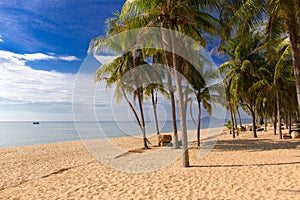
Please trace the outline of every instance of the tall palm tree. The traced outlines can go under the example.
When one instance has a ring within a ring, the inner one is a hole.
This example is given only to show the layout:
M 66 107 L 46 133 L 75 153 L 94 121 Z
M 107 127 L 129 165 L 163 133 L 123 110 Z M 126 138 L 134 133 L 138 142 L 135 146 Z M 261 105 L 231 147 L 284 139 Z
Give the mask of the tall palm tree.
M 203 11 L 203 7 L 207 8 L 208 1 L 180 0 L 168 0 L 164 1 L 156 0 L 151 1 L 143 0 L 129 0 L 124 3 L 121 14 L 122 19 L 127 20 L 131 27 L 135 28 L 139 27 L 156 26 L 166 28 L 186 34 L 190 36 L 194 39 L 203 43 L 204 39 L 201 35 L 202 30 L 209 31 L 215 30 L 214 22 L 216 24 L 217 20 L 208 13 Z M 182 81 L 180 77 L 175 75 L 176 83 L 176 89 L 178 93 L 178 100 L 180 109 L 180 118 L 182 133 L 183 155 L 183 164 L 185 167 L 189 166 L 188 150 L 186 126 L 186 108 L 184 107 L 184 103 L 182 89 Z M 178 56 L 173 53 L 169 54 L 169 58 L 165 51 L 165 60 L 167 65 L 178 71 L 179 71 L 178 60 Z M 171 36 L 171 41 L 169 41 L 174 53 L 176 47 L 174 44 L 175 36 Z M 172 101 L 172 109 L 174 114 L 175 105 Z M 170 91 L 171 101 L 175 99 L 172 96 L 172 91 Z M 218 1 L 211 1 L 210 4 L 214 4 Z M 174 118 L 172 123 L 175 123 Z
M 147 77 L 140 73 L 135 75 L 132 80 L 128 75 L 126 77 L 126 73 L 130 70 L 134 69 L 135 64 L 145 64 L 144 60 L 136 60 L 134 65 L 132 53 L 133 52 L 129 52 L 125 54 L 116 58 L 112 61 L 104 64 L 98 69 L 96 73 L 95 80 L 98 81 L 105 80 L 108 87 L 113 86 L 111 85 L 116 84 L 117 86 L 114 93 L 117 103 L 123 97 L 127 103 L 132 111 L 137 122 L 141 130 L 143 138 L 143 144 L 145 149 L 149 149 L 145 129 L 145 123 L 142 100 L 143 102 L 143 88 L 141 85 L 140 81 L 145 80 Z M 140 117 L 134 106 L 134 101 L 137 99 L 139 107 L 139 111 Z M 128 92 L 133 98 L 132 103 L 128 96 Z M 139 81 L 134 78 L 143 76 Z
M 267 32 L 271 42 L 272 41 L 280 38 L 283 33 L 287 33 L 289 40 L 290 45 L 292 54 L 292 61 L 294 70 L 294 74 L 296 82 L 298 104 L 300 108 L 300 46 L 299 48 L 300 40 L 300 20 L 299 22 L 300 14 L 300 2 L 297 0 L 291 0 L 287 1 L 283 0 L 267 0 L 267 11 L 268 19 Z
M 210 73 L 210 70 L 206 73 L 202 73 L 202 74 L 197 70 L 194 67 L 190 66 L 189 73 L 187 77 L 187 79 L 192 86 L 193 90 L 197 103 L 198 114 L 197 119 L 196 128 L 197 126 L 197 146 L 200 146 L 200 139 L 201 115 L 201 103 L 203 106 L 205 108 L 210 116 L 212 113 L 212 106 L 211 102 L 212 98 L 211 99 L 212 95 L 210 92 L 209 86 L 208 86 L 206 81 L 204 79 L 209 80 L 215 78 L 215 74 Z M 191 116 L 193 116 L 191 109 L 190 112 Z M 192 117 L 192 118 L 194 122 L 194 118 Z M 192 109 L 192 105 L 191 103 L 191 107 Z
M 228 41 L 228 45 L 220 48 L 231 57 L 231 60 L 222 64 L 220 68 L 221 73 L 225 73 L 224 81 L 231 98 L 228 100 L 229 104 L 237 105 L 237 102 L 240 102 L 246 110 L 252 117 L 253 132 L 253 136 L 257 138 L 256 127 L 256 100 L 258 97 L 258 91 L 252 87 L 258 80 L 260 69 L 263 65 L 263 59 L 259 52 L 254 52 L 261 44 L 261 36 L 255 31 L 252 30 L 248 32 L 244 30 L 244 36 L 242 37 L 238 35 L 234 38 Z M 232 106 L 230 111 L 234 112 L 234 106 Z
M 158 93 L 162 94 L 162 95 L 168 99 L 170 98 L 168 93 L 166 89 L 162 83 L 164 78 L 165 78 L 165 74 L 162 68 L 159 68 L 159 63 L 163 62 L 161 57 L 161 53 L 160 50 L 155 50 L 154 54 L 152 57 L 152 66 L 151 73 L 146 74 L 149 76 L 150 84 L 147 85 L 144 90 L 145 94 L 145 98 L 149 97 L 150 95 L 152 104 L 154 117 L 155 118 L 156 132 L 158 136 L 160 134 L 159 127 L 157 112 L 158 97 Z M 146 55 L 150 54 L 146 51 Z
M 144 148 L 147 149 L 149 148 L 147 144 L 148 141 L 146 135 L 144 114 L 143 111 L 143 88 L 140 82 L 148 77 L 140 77 L 144 74 L 140 74 L 136 76 L 138 80 L 134 79 L 129 83 L 125 84 L 120 81 L 126 73 L 140 65 L 147 64 L 144 60 L 143 54 L 139 51 L 133 50 L 135 51 L 126 52 L 126 47 L 130 41 L 123 40 L 121 41 L 114 41 L 109 39 L 109 37 L 121 32 L 125 29 L 122 21 L 120 19 L 120 13 L 116 12 L 114 18 L 109 18 L 106 22 L 109 28 L 107 37 L 98 37 L 93 39 L 90 44 L 89 51 L 94 51 L 95 53 L 105 48 L 109 49 L 116 53 L 122 53 L 122 55 L 114 59 L 113 61 L 106 63 L 100 67 L 96 73 L 95 80 L 98 81 L 105 79 L 108 86 L 113 84 L 117 84 L 116 92 L 115 93 L 118 98 L 116 99 L 120 99 L 120 95 L 123 96 L 126 101 L 133 112 L 136 120 L 141 130 L 143 136 Z M 137 99 L 139 107 L 140 119 L 133 105 L 130 101 L 126 92 L 131 92 L 133 95 L 133 102 Z M 109 75 L 109 78 L 104 76 Z
M 267 24 L 265 27 L 268 38 L 267 42 L 271 45 L 279 39 L 280 39 L 284 33 L 288 36 L 292 54 L 292 60 L 297 92 L 298 106 L 300 108 L 300 45 L 299 47 L 300 39 L 300 4 L 299 0 L 245 0 L 237 11 L 235 17 L 236 21 L 248 21 L 248 25 L 252 23 L 253 25 L 253 20 L 254 16 L 263 16 L 262 13 L 266 13 L 267 17 Z

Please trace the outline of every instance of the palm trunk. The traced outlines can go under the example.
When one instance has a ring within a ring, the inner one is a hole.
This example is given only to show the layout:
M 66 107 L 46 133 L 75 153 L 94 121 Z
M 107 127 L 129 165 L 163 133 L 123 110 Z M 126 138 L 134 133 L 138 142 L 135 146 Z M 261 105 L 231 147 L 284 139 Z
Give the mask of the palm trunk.
M 289 130 L 289 136 L 291 134 L 292 126 L 292 116 L 290 111 L 289 113 L 289 118 L 288 116 L 289 120 L 289 128 L 288 126 Z
M 235 133 L 234 124 L 233 113 L 231 104 L 229 104 L 230 113 L 232 125 L 231 123 L 231 129 L 233 138 L 235 138 Z
M 178 98 L 179 109 L 180 119 L 181 130 L 182 138 L 182 142 L 183 160 L 183 167 L 189 167 L 189 163 L 188 144 L 187 136 L 186 117 L 186 110 L 184 101 L 183 96 L 182 87 L 182 83 L 180 75 L 179 76 L 177 72 L 175 75 L 176 81 L 177 90 Z
M 159 129 L 158 119 L 157 114 L 157 109 L 156 111 L 157 105 L 157 96 L 155 99 L 154 94 L 154 89 L 151 89 L 152 104 L 153 108 L 154 115 L 156 127 L 157 134 L 160 134 Z
M 176 72 L 175 73 L 176 84 L 178 97 L 179 110 L 180 118 L 181 131 L 182 139 L 183 162 L 183 166 L 185 167 L 189 167 L 189 163 L 188 144 L 187 136 L 186 117 L 186 105 L 184 101 L 182 87 L 182 81 L 180 75 L 177 73 L 179 73 L 177 63 L 177 57 L 175 53 L 176 51 L 175 47 L 176 48 L 174 40 L 175 35 L 174 32 L 172 33 L 171 34 L 172 50 L 172 54 L 173 68 L 174 68 Z M 171 30 L 175 31 L 175 28 L 174 24 L 171 23 L 170 26 Z
M 237 126 L 236 113 L 234 110 L 233 113 L 234 119 L 233 117 L 234 121 L 234 127 L 236 131 L 238 137 L 239 135 L 239 131 Z
M 137 92 L 138 101 L 140 110 L 141 121 L 140 126 L 142 132 L 144 145 L 144 149 L 149 149 L 148 145 L 147 144 L 148 141 L 146 136 L 145 123 L 143 110 L 142 99 L 143 92 L 141 87 L 139 85 L 136 92 Z M 132 54 L 133 56 L 133 68 L 136 68 L 136 51 L 134 50 Z M 138 81 L 137 83 L 135 84 L 139 83 Z M 139 81 L 141 80 L 137 80 Z
M 268 118 L 264 117 L 264 131 L 267 131 L 267 119 Z
M 179 148 L 178 139 L 177 125 L 176 116 L 176 111 L 174 94 L 172 85 L 171 72 L 169 68 L 170 65 L 169 64 L 168 57 L 166 51 L 163 51 L 163 55 L 167 66 L 167 78 L 169 90 L 171 105 L 172 119 L 173 131 L 173 135 L 174 141 L 173 148 L 177 149 Z M 163 25 L 161 25 L 162 44 L 162 45 L 165 50 L 165 44 L 164 42 L 166 40 L 162 37 L 164 37 L 164 33 L 162 29 L 163 27 Z
M 281 118 L 280 103 L 280 98 L 279 91 L 277 91 L 277 114 L 278 126 L 279 138 L 282 139 L 282 135 L 281 124 Z
M 296 86 L 298 103 L 298 111 L 300 107 L 300 55 L 299 44 L 300 40 L 298 23 L 297 18 L 296 14 L 293 15 L 293 12 L 290 13 L 288 13 L 288 17 L 286 22 L 287 24 L 288 33 L 290 41 L 292 54 L 292 58 L 294 71 L 294 74 L 296 82 Z
M 274 107 L 274 117 L 273 117 L 274 119 L 273 123 L 274 131 L 274 135 L 276 135 L 277 129 L 277 102 L 275 102 Z
M 256 117 L 255 110 L 251 105 L 250 109 L 252 117 L 252 123 L 253 129 L 252 127 L 253 137 L 256 138 L 257 138 L 256 125 Z
M 288 128 L 288 115 L 286 113 L 285 118 L 285 124 L 287 130 Z
M 148 145 L 147 144 L 148 141 L 146 136 L 145 125 L 144 115 L 143 110 L 142 99 L 141 94 L 142 96 L 141 88 L 139 88 L 138 91 L 138 99 L 140 111 L 141 119 L 142 123 L 141 126 L 142 124 L 141 130 L 142 128 L 142 132 L 144 143 L 144 149 L 149 149 Z
M 174 137 L 174 141 L 173 148 L 177 149 L 179 148 L 178 137 L 177 124 L 176 113 L 175 100 L 174 93 L 171 88 L 169 92 L 170 94 L 171 105 L 172 115 L 173 129 Z M 170 78 L 170 82 L 169 87 L 171 84 L 171 80 Z M 169 77 L 167 78 L 169 79 Z M 167 81 L 169 82 L 169 80 Z
M 199 100 L 197 100 L 198 106 L 198 114 L 197 129 L 197 146 L 200 146 L 200 135 L 201 137 L 200 133 L 201 119 L 201 101 Z
M 192 105 L 194 104 L 190 103 L 190 116 L 194 125 L 197 127 L 197 124 L 194 118 L 193 114 Z
M 144 146 L 145 149 L 149 149 L 148 144 L 147 146 L 147 141 L 148 141 L 146 137 L 145 129 L 145 125 L 144 120 L 142 104 L 140 95 L 138 96 L 139 100 L 140 110 L 142 118 L 142 124 L 135 109 L 131 103 L 130 102 L 123 88 L 122 90 L 123 96 L 131 109 L 133 112 L 136 120 L 141 130 L 143 138 Z
M 242 122 L 239 110 L 237 107 L 237 112 L 239 120 L 240 126 L 241 129 L 242 127 Z

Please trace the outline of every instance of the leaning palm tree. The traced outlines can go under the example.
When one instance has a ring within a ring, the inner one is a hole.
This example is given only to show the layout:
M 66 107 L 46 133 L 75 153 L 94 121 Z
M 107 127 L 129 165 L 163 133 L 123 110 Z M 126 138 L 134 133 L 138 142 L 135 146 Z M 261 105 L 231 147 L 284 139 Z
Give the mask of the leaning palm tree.
M 144 114 L 143 111 L 143 85 L 140 83 L 147 77 L 141 76 L 142 74 L 136 75 L 137 79 L 131 80 L 130 84 L 122 83 L 122 78 L 126 73 L 140 65 L 147 64 L 144 60 L 143 54 L 139 51 L 132 51 L 126 52 L 126 48 L 130 42 L 126 40 L 118 41 L 111 40 L 109 37 L 124 31 L 124 27 L 123 23 L 120 19 L 120 15 L 117 11 L 114 18 L 111 18 L 106 21 L 109 29 L 107 37 L 98 37 L 93 39 L 90 44 L 89 51 L 93 51 L 96 53 L 104 49 L 108 49 L 113 52 L 117 53 L 121 53 L 122 55 L 116 58 L 113 61 L 103 64 L 96 73 L 95 80 L 97 81 L 106 80 L 107 85 L 117 84 L 116 92 L 117 100 L 121 99 L 120 98 L 120 93 L 124 98 L 133 112 L 136 120 L 141 130 L 143 136 L 144 146 L 145 150 L 149 148 L 147 144 L 148 141 L 146 135 Z M 140 119 L 133 105 L 127 96 L 126 92 L 132 93 L 134 102 L 137 99 L 139 107 Z M 126 81 L 130 80 L 128 77 Z M 110 77 L 105 77 L 108 75 Z
M 145 98 L 151 97 L 151 99 L 156 128 L 156 132 L 158 136 L 160 133 L 159 125 L 158 121 L 157 108 L 158 100 L 158 96 L 159 92 L 161 94 L 168 99 L 170 98 L 168 93 L 166 89 L 162 83 L 163 83 L 163 79 L 165 78 L 165 74 L 163 69 L 159 67 L 158 62 L 161 62 L 160 56 L 160 52 L 156 50 L 153 56 L 152 55 L 152 60 L 151 73 L 147 73 L 148 77 L 149 75 L 150 84 L 147 85 L 144 90 Z M 146 51 L 147 55 L 150 53 Z
M 125 54 L 116 58 L 112 61 L 104 64 L 98 69 L 96 73 L 95 80 L 98 81 L 105 80 L 108 87 L 110 87 L 115 84 L 117 86 L 114 93 L 117 102 L 124 98 L 134 115 L 135 119 L 137 123 L 140 128 L 143 138 L 143 144 L 145 149 L 148 149 L 148 141 L 146 135 L 145 127 L 145 123 L 142 100 L 143 102 L 143 89 L 142 85 L 140 81 L 147 79 L 144 75 L 140 80 L 136 80 L 136 77 L 140 77 L 144 74 L 138 72 L 135 72 L 139 74 L 134 74 L 134 77 L 132 77 L 132 71 L 130 77 L 127 73 L 128 71 L 134 69 L 133 59 L 132 52 L 129 52 Z M 133 105 L 137 98 L 139 107 L 139 111 L 140 117 L 137 111 Z M 129 100 L 128 94 L 132 95 L 132 101 Z M 140 60 L 136 64 L 140 63 L 141 64 L 146 64 Z
M 201 31 L 211 31 L 216 29 L 214 25 L 218 21 L 208 13 L 202 11 L 207 8 L 208 1 L 178 0 L 168 0 L 164 1 L 156 0 L 151 1 L 143 0 L 127 0 L 122 9 L 121 15 L 122 19 L 128 21 L 128 26 L 134 28 L 155 26 L 174 30 L 190 36 L 201 43 L 205 41 L 201 35 Z M 180 109 L 180 120 L 182 132 L 183 160 L 183 164 L 185 167 L 189 166 L 188 149 L 186 125 L 186 110 L 184 103 L 182 88 L 182 81 L 180 76 L 175 75 L 176 85 L 176 90 L 178 94 L 178 100 Z M 165 59 L 165 64 L 172 67 L 175 70 L 180 71 L 178 64 L 178 57 L 174 52 L 176 48 L 174 41 L 176 36 L 172 35 L 167 45 L 171 45 L 172 51 L 173 53 L 168 53 L 164 51 Z M 175 103 L 174 98 L 172 95 L 173 91 L 170 91 L 170 95 L 172 104 L 173 117 L 175 112 Z M 217 1 L 211 1 L 210 4 L 216 4 Z M 177 145 L 176 140 L 173 144 Z M 173 118 L 173 123 L 177 123 L 175 121 Z M 176 133 L 175 138 L 176 139 L 177 135 Z

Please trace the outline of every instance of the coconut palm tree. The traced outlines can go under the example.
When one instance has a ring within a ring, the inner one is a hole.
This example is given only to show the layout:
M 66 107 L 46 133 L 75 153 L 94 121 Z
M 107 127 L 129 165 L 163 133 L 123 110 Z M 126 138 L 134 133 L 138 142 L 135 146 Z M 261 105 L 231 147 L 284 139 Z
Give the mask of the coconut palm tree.
M 198 115 L 197 116 L 197 120 L 196 124 L 193 117 L 192 110 L 189 110 L 193 120 L 196 125 L 197 129 L 196 128 L 197 136 L 197 146 L 200 146 L 200 139 L 201 115 L 201 105 L 203 105 L 203 107 L 208 113 L 210 116 L 212 113 L 212 96 L 210 87 L 212 88 L 214 85 L 211 86 L 207 85 L 208 84 L 206 80 L 211 80 L 215 78 L 216 78 L 216 74 L 211 71 L 208 70 L 206 73 L 202 72 L 202 74 L 196 69 L 192 66 L 190 66 L 188 75 L 186 75 L 187 80 L 188 80 L 192 87 L 192 90 L 195 96 L 197 104 Z M 192 102 L 190 106 L 190 109 L 192 108 Z
M 300 41 L 300 2 L 297 0 L 265 0 L 267 1 L 259 0 L 245 0 L 237 11 L 234 18 L 235 19 L 240 19 L 235 21 L 239 21 L 245 24 L 253 24 L 253 19 L 257 19 L 257 16 L 263 16 L 262 13 L 266 13 L 267 24 L 265 27 L 268 38 L 267 42 L 272 46 L 276 40 L 281 39 L 282 35 L 287 35 L 289 39 L 289 44 L 291 49 L 292 57 L 292 61 L 294 73 L 296 84 L 298 104 L 300 108 L 300 49 L 299 45 Z M 256 18 L 253 17 L 256 16 Z
M 117 84 L 115 95 L 119 101 L 122 95 L 133 112 L 136 120 L 141 130 L 143 136 L 144 148 L 147 149 L 149 148 L 147 144 L 148 141 L 146 136 L 145 123 L 143 108 L 143 91 L 144 89 L 141 82 L 148 78 L 143 74 L 139 74 L 132 80 L 128 81 L 130 78 L 127 77 L 126 83 L 120 81 L 125 74 L 138 66 L 147 64 L 144 60 L 142 52 L 137 50 L 126 52 L 126 47 L 130 41 L 125 40 L 119 41 L 114 41 L 109 39 L 109 37 L 123 31 L 124 27 L 123 23 L 120 19 L 120 13 L 116 12 L 114 18 L 109 18 L 106 22 L 108 25 L 108 33 L 107 37 L 98 37 L 93 39 L 90 44 L 89 51 L 93 51 L 96 53 L 104 48 L 106 48 L 116 53 L 121 53 L 122 55 L 116 58 L 112 61 L 104 64 L 100 67 L 96 73 L 95 80 L 98 81 L 105 80 L 108 86 L 110 86 L 113 84 Z M 137 100 L 138 101 L 140 117 L 138 115 L 133 105 L 128 98 L 127 91 L 133 95 L 133 101 Z
M 241 103 L 242 107 L 252 116 L 253 134 L 254 137 L 257 137 L 256 130 L 256 101 L 258 97 L 259 92 L 256 88 L 252 87 L 259 79 L 260 69 L 263 65 L 264 60 L 261 55 L 259 51 L 255 51 L 261 44 L 262 40 L 258 32 L 252 30 L 248 32 L 244 31 L 244 37 L 238 36 L 228 41 L 228 45 L 220 48 L 225 52 L 227 52 L 231 59 L 230 61 L 223 63 L 220 67 L 220 71 L 225 74 L 224 80 L 231 98 L 228 100 L 230 104 L 237 105 L 237 102 Z
M 132 75 L 132 71 L 130 76 L 126 75 L 126 73 L 135 68 L 135 65 L 139 65 L 146 64 L 142 59 L 134 61 L 133 62 L 134 56 L 132 56 L 132 51 L 125 54 L 116 58 L 112 61 L 104 64 L 98 69 L 96 73 L 95 80 L 98 81 L 105 80 L 108 87 L 112 86 L 114 84 L 118 85 L 117 86 L 114 93 L 117 102 L 124 98 L 127 103 L 132 111 L 137 122 L 141 130 L 143 138 L 144 149 L 149 149 L 145 129 L 145 123 L 142 100 L 143 101 L 143 89 L 141 81 L 148 79 L 143 73 L 135 72 L 139 74 Z M 139 111 L 140 117 L 137 111 L 133 105 L 137 98 L 139 107 Z M 133 97 L 132 103 L 127 95 L 129 94 Z M 136 81 L 136 77 L 140 77 L 140 79 Z
M 151 73 L 148 73 L 149 79 L 151 83 L 146 86 L 144 90 L 145 96 L 145 98 L 149 97 L 150 95 L 152 104 L 155 121 L 157 135 L 159 135 L 160 134 L 159 127 L 157 112 L 158 97 L 158 93 L 162 94 L 162 95 L 168 99 L 171 98 L 166 90 L 166 89 L 162 83 L 164 78 L 165 78 L 165 73 L 161 67 L 160 69 L 158 63 L 159 63 L 163 62 L 161 57 L 161 53 L 160 50 L 155 50 L 154 54 L 152 57 L 152 68 Z M 151 55 L 151 53 L 149 54 L 148 50 L 145 51 L 146 55 Z
M 208 3 L 207 1 L 179 0 L 169 0 L 163 1 L 155 0 L 151 1 L 141 0 L 129 0 L 124 3 L 121 14 L 122 20 L 127 20 L 130 27 L 134 28 L 155 26 L 163 28 L 166 28 L 186 34 L 190 36 L 197 41 L 204 43 L 204 39 L 201 35 L 201 31 L 211 31 L 216 29 L 214 25 L 217 24 L 217 20 L 208 13 L 203 11 L 203 8 L 207 8 Z M 176 90 L 178 94 L 178 100 L 180 109 L 180 119 L 182 131 L 182 140 L 184 156 L 183 157 L 183 164 L 185 167 L 189 165 L 187 142 L 186 121 L 186 109 L 184 106 L 184 102 L 182 90 L 182 81 L 180 77 L 175 75 L 176 85 Z M 178 57 L 175 53 L 167 54 L 165 51 L 165 59 L 167 66 L 171 66 L 175 70 L 179 71 L 178 61 Z M 175 36 L 170 36 L 171 41 L 168 42 L 171 46 L 174 52 L 176 47 L 174 44 Z M 173 91 L 170 91 L 170 95 L 172 103 L 173 117 L 175 112 L 175 103 L 172 94 Z M 216 4 L 218 1 L 211 1 L 210 4 Z M 175 123 L 174 118 L 172 123 Z

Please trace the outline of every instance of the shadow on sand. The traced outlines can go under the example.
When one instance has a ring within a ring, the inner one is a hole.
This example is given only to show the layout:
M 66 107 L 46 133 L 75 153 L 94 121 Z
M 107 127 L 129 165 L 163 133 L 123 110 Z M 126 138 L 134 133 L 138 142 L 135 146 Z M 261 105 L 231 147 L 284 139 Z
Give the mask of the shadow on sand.
M 241 164 L 225 165 L 194 165 L 189 167 L 194 168 L 223 168 L 240 167 L 247 167 L 264 166 L 271 166 L 288 165 L 295 165 L 300 164 L 300 162 L 283 162 L 281 163 L 274 163 L 258 164 Z
M 266 151 L 280 149 L 296 149 L 299 144 L 300 146 L 300 141 L 299 139 L 295 140 L 287 140 L 289 141 L 282 140 L 278 140 L 276 141 L 268 139 L 233 139 L 231 140 L 218 140 L 216 144 L 214 146 L 214 150 L 217 151 L 244 151 L 242 150 L 251 151 Z M 215 142 L 214 140 L 210 140 L 212 141 L 206 140 L 208 141 L 202 141 L 200 148 L 206 148 L 205 147 L 205 146 Z M 191 145 L 191 149 L 199 148 L 200 147 L 196 147 L 196 142 L 192 142 Z

